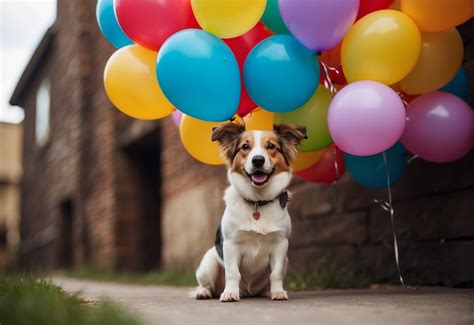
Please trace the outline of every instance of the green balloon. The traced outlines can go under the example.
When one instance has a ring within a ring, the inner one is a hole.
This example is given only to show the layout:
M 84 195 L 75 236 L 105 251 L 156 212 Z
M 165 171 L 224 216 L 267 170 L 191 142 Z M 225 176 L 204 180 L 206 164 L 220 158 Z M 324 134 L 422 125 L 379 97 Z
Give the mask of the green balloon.
M 299 148 L 300 151 L 307 152 L 319 150 L 327 147 L 334 142 L 333 141 L 329 132 L 327 120 L 327 114 L 332 98 L 328 90 L 323 86 L 319 85 L 314 94 L 308 102 L 295 110 L 284 113 L 275 113 L 275 124 L 287 123 L 304 125 L 306 127 L 308 139 L 303 141 Z
M 277 34 L 290 34 L 290 33 L 283 21 L 282 17 L 281 17 L 278 5 L 278 0 L 267 0 L 267 5 L 261 20 L 262 20 L 267 27 L 272 31 Z

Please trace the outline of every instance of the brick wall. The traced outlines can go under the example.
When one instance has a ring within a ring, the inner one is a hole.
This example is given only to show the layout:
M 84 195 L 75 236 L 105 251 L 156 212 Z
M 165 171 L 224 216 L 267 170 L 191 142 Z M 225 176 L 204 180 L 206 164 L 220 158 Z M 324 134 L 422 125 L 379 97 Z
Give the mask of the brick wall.
M 59 32 L 48 53 L 47 59 L 44 60 L 35 73 L 35 78 L 30 82 L 29 91 L 23 100 L 23 105 L 25 109 L 23 157 L 24 176 L 22 186 L 22 221 L 21 225 L 23 261 L 25 265 L 38 267 L 57 264 L 57 257 L 55 243 L 58 233 L 58 226 L 60 218 L 60 206 L 62 201 L 67 200 L 77 201 L 75 190 L 78 186 L 79 168 L 79 159 L 81 112 L 81 85 L 78 79 L 81 69 L 81 63 L 76 54 L 80 52 L 81 35 L 81 26 L 80 17 L 76 15 L 73 7 L 64 6 L 60 1 L 58 6 L 59 26 L 67 24 L 70 31 L 68 35 Z M 50 138 L 44 147 L 38 147 L 35 140 L 35 106 L 36 92 L 40 83 L 45 78 L 51 78 L 51 93 Z M 73 240 L 78 240 L 76 235 Z M 78 255 L 77 251 L 71 252 Z
M 17 252 L 19 241 L 19 223 L 20 219 L 19 206 L 20 197 L 19 185 L 19 181 L 21 177 L 21 143 L 22 125 L 0 122 L 0 219 L 0 269 L 4 269 L 11 266 L 14 262 L 17 256 Z

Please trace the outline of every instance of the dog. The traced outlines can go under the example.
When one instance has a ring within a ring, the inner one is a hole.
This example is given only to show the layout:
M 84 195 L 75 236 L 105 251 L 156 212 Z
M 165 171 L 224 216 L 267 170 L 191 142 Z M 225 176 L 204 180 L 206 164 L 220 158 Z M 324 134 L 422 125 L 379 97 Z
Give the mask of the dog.
M 231 122 L 212 129 L 212 141 L 218 141 L 221 155 L 226 163 L 230 185 L 225 192 L 224 199 L 226 206 L 221 223 L 216 233 L 215 246 L 206 252 L 196 272 L 196 277 L 199 285 L 194 294 L 196 299 L 220 298 L 221 302 L 238 302 L 241 296 L 265 296 L 275 300 L 287 300 L 288 296 L 283 287 L 283 281 L 286 273 L 288 242 L 291 231 L 291 222 L 287 207 L 289 198 L 287 190 L 292 176 L 291 164 L 296 157 L 298 145 L 306 138 L 306 127 L 298 125 L 286 124 L 275 126 L 273 131 L 246 131 L 243 125 Z

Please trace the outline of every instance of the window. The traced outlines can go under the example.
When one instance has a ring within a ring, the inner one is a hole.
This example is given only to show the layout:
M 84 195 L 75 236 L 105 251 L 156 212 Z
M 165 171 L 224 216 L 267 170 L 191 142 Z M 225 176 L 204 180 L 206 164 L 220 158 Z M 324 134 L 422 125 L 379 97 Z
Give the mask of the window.
M 43 80 L 38 89 L 36 96 L 36 133 L 35 131 L 36 138 L 36 142 L 39 146 L 43 146 L 47 141 L 49 137 L 50 127 L 50 89 L 51 87 L 49 79 Z

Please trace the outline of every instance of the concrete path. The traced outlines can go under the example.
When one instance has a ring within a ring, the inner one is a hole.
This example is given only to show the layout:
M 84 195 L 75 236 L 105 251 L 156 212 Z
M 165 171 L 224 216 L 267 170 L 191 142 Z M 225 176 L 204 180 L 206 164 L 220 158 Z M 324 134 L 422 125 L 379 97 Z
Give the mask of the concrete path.
M 69 292 L 78 292 L 85 298 L 95 300 L 102 297 L 107 297 L 141 316 L 146 324 L 263 324 L 261 323 L 291 325 L 296 324 L 443 324 L 449 325 L 458 324 L 474 325 L 474 290 L 424 287 L 413 290 L 398 287 L 358 290 L 332 290 L 290 293 L 290 301 L 275 302 L 262 298 L 243 299 L 238 303 L 221 303 L 216 300 L 198 301 L 187 297 L 190 289 L 158 286 L 145 286 L 95 282 L 56 277 L 52 280 Z

